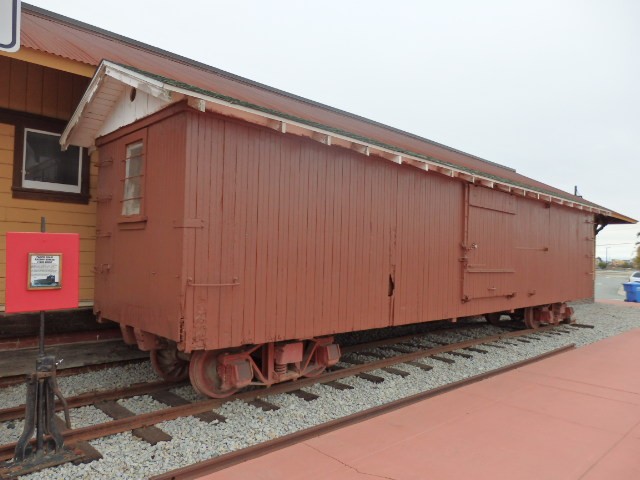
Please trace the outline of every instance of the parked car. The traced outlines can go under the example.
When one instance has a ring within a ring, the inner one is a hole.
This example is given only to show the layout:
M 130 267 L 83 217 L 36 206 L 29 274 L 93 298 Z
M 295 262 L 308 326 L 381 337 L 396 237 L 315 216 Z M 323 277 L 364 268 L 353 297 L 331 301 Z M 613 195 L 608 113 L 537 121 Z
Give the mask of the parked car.
M 640 282 L 640 271 L 636 271 L 632 273 L 629 278 L 629 282 Z

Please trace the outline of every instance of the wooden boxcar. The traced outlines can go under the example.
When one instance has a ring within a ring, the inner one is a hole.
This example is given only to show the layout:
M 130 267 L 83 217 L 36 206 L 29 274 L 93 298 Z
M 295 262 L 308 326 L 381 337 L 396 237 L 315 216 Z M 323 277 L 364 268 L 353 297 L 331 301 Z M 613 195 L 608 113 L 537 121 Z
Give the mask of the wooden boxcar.
M 102 65 L 63 136 L 63 142 L 90 146 L 94 141 L 99 151 L 95 310 L 103 318 L 120 322 L 126 339 L 151 352 L 155 368 L 166 378 L 184 378 L 188 371 L 195 388 L 213 397 L 223 397 L 250 383 L 268 384 L 319 372 L 338 361 L 340 353 L 332 334 L 465 316 L 506 313 L 524 319 L 529 326 L 567 321 L 573 312 L 564 302 L 593 297 L 594 227 L 607 212 L 581 199 L 466 169 L 428 157 L 307 122 L 219 98 L 212 93 L 177 84 L 119 66 Z

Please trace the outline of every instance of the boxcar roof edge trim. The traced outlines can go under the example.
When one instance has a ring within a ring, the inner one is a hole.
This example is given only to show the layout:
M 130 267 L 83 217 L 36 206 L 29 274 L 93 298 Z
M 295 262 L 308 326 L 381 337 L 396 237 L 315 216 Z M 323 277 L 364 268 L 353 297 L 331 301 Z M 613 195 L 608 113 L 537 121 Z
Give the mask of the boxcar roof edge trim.
M 589 211 L 616 219 L 618 223 L 638 223 L 634 219 L 609 210 L 601 206 L 585 200 L 578 201 L 574 198 L 505 178 L 478 170 L 444 161 L 433 157 L 404 149 L 353 133 L 248 102 L 126 65 L 103 60 L 97 69 L 91 82 L 77 108 L 64 131 L 60 141 L 64 148 L 73 143 L 73 133 L 80 124 L 86 108 L 94 98 L 105 76 L 115 78 L 114 73 L 119 72 L 118 81 L 124 81 L 122 74 L 129 75 L 133 82 L 143 80 L 161 90 L 149 93 L 157 97 L 162 95 L 168 100 L 171 96 L 171 92 L 252 113 L 261 117 L 297 126 L 328 137 L 340 138 L 368 148 L 372 148 L 384 154 L 398 155 L 392 161 L 399 163 L 409 163 L 418 162 L 453 177 L 458 176 L 472 184 L 478 182 L 485 186 L 503 189 L 512 193 L 512 188 L 518 190 L 521 196 L 528 196 L 542 201 L 553 202 L 572 208 Z

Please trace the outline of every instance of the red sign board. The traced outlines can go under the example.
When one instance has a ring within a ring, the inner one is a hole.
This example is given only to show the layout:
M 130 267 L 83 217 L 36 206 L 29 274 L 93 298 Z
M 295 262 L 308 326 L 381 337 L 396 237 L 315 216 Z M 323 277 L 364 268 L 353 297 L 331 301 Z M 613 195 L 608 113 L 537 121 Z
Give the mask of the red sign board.
M 6 300 L 5 311 L 9 313 L 48 310 L 77 308 L 79 291 L 79 234 L 73 234 L 8 232 L 6 252 Z

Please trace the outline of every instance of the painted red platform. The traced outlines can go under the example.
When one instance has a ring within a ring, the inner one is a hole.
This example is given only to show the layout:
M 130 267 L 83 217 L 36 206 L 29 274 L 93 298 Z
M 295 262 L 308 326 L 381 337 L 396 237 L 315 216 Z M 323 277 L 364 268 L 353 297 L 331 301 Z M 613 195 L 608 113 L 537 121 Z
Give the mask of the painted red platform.
M 514 480 L 640 480 L 640 328 L 548 359 L 319 437 L 204 477 L 211 480 L 276 480 L 305 479 L 360 480 L 364 479 L 423 480 L 497 479 Z

